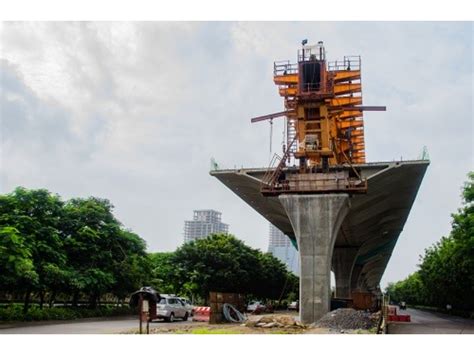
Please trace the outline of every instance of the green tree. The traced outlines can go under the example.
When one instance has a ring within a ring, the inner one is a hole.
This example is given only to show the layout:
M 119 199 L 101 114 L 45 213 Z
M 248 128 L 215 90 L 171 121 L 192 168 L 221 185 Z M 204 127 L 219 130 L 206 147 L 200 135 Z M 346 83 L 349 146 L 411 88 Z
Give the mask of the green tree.
M 155 278 L 162 282 L 159 289 L 164 289 L 165 285 L 170 285 L 172 291 L 186 294 L 192 298 L 198 297 L 206 302 L 210 291 L 246 293 L 250 296 L 268 300 L 277 300 L 285 298 L 289 293 L 298 293 L 298 278 L 289 272 L 283 263 L 268 253 L 262 253 L 258 250 L 246 246 L 243 242 L 228 234 L 213 234 L 206 238 L 187 243 L 172 253 L 155 254 Z
M 454 309 L 472 311 L 474 307 L 474 186 L 474 172 L 469 172 L 468 179 L 463 188 L 463 206 L 452 217 L 452 229 L 449 235 L 425 250 L 425 254 L 421 258 L 419 270 L 405 279 L 394 284 L 388 284 L 387 291 L 393 300 L 398 301 L 404 300 L 413 304 L 421 304 L 443 308 L 450 303 Z
M 255 289 L 255 296 L 265 299 L 283 299 L 288 287 L 288 278 L 290 278 L 286 265 L 269 253 L 259 253 L 259 267 L 257 287 Z
M 390 283 L 385 291 L 390 295 L 390 299 L 395 302 L 399 302 L 404 301 L 410 304 L 415 305 L 419 305 L 424 303 L 424 285 L 420 278 L 419 272 L 415 272 L 409 276 L 405 279 L 396 283 Z
M 29 190 L 22 187 L 17 187 L 11 194 L 4 196 L 0 202 L 0 227 L 14 227 L 22 237 L 26 246 L 29 249 L 35 270 L 38 275 L 38 281 L 34 284 L 26 283 L 24 309 L 25 313 L 28 309 L 30 299 L 32 292 L 39 292 L 42 305 L 43 295 L 48 286 L 47 281 L 51 278 L 47 276 L 52 267 L 64 267 L 66 259 L 62 246 L 62 239 L 60 235 L 60 222 L 62 214 L 63 203 L 60 199 L 58 195 L 54 195 L 45 189 Z
M 177 270 L 174 259 L 174 252 L 157 252 L 148 254 L 148 256 L 151 266 L 151 272 L 150 285 L 161 293 L 166 293 L 170 294 L 178 292 L 177 288 L 180 284 L 178 281 Z M 188 284 L 186 287 L 185 293 L 189 295 L 195 288 Z M 192 275 L 187 275 L 188 282 L 194 282 Z
M 474 205 L 474 173 L 470 172 L 468 180 L 465 184 L 463 190 L 463 207 L 453 214 L 452 229 L 449 237 L 443 237 L 440 241 L 425 251 L 420 268 L 420 276 L 426 287 L 427 296 L 427 303 L 440 307 L 450 304 L 455 308 L 469 310 L 474 309 Z
M 205 238 L 190 242 L 185 244 L 176 250 L 173 260 L 176 266 L 177 274 L 178 290 L 182 290 L 186 282 L 189 282 L 189 275 L 192 275 L 194 284 L 199 286 L 199 295 L 202 299 L 207 300 L 210 291 L 231 292 L 254 293 L 258 289 L 259 275 L 259 252 L 245 245 L 243 242 L 228 234 L 214 234 Z
M 78 198 L 63 202 L 58 195 L 52 194 L 45 189 L 29 190 L 18 186 L 12 193 L 0 196 L 0 283 L 2 291 L 18 293 L 23 292 L 25 296 L 24 311 L 28 310 L 31 295 L 38 294 L 41 308 L 46 295 L 49 295 L 50 306 L 54 301 L 56 294 L 72 295 L 73 303 L 76 304 L 80 296 L 87 296 L 93 308 L 104 293 L 112 293 L 121 300 L 148 281 L 152 274 L 151 264 L 146 253 L 146 243 L 137 235 L 125 229 L 112 213 L 113 207 L 108 200 L 92 197 L 85 199 Z
M 69 260 L 68 264 L 72 270 L 71 275 L 70 289 L 73 294 L 73 303 L 76 304 L 80 293 L 88 294 L 91 307 L 95 307 L 102 294 L 113 291 L 120 300 L 128 294 L 138 288 L 149 274 L 149 270 L 145 252 L 146 244 L 142 239 L 132 232 L 123 230 L 120 223 L 112 214 L 113 206 L 108 200 L 91 197 L 86 199 L 71 199 L 65 206 L 65 215 L 63 223 L 63 232 L 65 236 L 65 249 Z
M 13 291 L 29 289 L 37 285 L 38 279 L 38 275 L 35 270 L 30 250 L 26 246 L 24 240 L 15 227 L 0 227 L 0 289 L 12 292 Z
M 113 271 L 115 282 L 111 291 L 118 299 L 122 301 L 132 292 L 149 283 L 152 278 L 152 264 L 146 252 L 146 242 L 136 234 L 129 231 L 122 231 L 118 236 L 117 244 L 122 252 L 114 258 Z

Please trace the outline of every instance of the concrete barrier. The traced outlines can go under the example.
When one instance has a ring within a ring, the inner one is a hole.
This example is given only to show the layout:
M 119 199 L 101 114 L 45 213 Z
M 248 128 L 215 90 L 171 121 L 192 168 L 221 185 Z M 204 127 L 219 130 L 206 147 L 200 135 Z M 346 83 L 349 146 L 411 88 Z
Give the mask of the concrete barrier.
M 210 316 L 210 307 L 194 307 L 193 312 L 193 321 L 209 322 Z

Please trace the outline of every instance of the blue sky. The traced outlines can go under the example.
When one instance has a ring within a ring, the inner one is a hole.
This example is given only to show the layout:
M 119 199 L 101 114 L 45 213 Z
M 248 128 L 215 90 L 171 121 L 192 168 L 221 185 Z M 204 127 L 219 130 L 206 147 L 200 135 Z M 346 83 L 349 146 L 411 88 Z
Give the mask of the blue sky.
M 193 209 L 212 208 L 223 212 L 223 222 L 230 224 L 230 231 L 250 245 L 266 251 L 268 240 L 268 222 L 208 174 L 211 156 L 225 167 L 263 167 L 269 164 L 269 127 L 267 123 L 250 125 L 250 117 L 282 110 L 283 104 L 272 81 L 273 60 L 294 59 L 301 40 L 306 37 L 311 44 L 323 39 L 329 61 L 353 54 L 361 55 L 364 105 L 387 105 L 387 113 L 368 112 L 365 116 L 367 157 L 369 161 L 417 158 L 426 145 L 432 161 L 382 282 L 403 278 L 413 271 L 423 250 L 450 231 L 450 214 L 461 206 L 460 189 L 469 170 L 473 170 L 472 53 L 473 23 L 427 22 L 138 22 L 109 22 L 5 23 L 0 26 L 1 148 L 0 192 L 5 193 L 20 185 L 31 188 L 44 187 L 65 197 L 94 195 L 110 199 L 115 206 L 118 218 L 147 241 L 150 250 L 173 250 L 182 243 L 184 219 L 191 219 Z M 279 152 L 282 134 L 282 123 L 274 123 L 273 152 Z

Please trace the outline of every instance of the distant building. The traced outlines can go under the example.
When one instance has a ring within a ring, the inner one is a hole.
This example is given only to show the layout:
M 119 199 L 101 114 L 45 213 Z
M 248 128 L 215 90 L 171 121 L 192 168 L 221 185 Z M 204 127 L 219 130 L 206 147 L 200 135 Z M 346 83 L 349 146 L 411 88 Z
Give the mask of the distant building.
M 299 275 L 299 254 L 289 238 L 278 229 L 274 225 L 270 224 L 269 237 L 269 245 L 268 252 L 288 266 L 288 269 L 294 273 L 295 275 Z
M 217 211 L 213 210 L 195 210 L 193 213 L 193 221 L 185 221 L 184 230 L 184 243 L 189 242 L 198 239 L 204 238 L 213 233 L 228 233 L 228 224 L 222 223 L 221 220 L 221 213 Z

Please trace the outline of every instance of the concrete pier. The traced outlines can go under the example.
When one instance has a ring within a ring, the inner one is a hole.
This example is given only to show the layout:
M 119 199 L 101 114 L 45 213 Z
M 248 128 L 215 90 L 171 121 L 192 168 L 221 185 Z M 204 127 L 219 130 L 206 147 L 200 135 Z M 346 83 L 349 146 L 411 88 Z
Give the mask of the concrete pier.
M 358 248 L 352 247 L 336 247 L 333 252 L 332 264 L 335 277 L 336 284 L 335 295 L 336 298 L 351 298 L 351 277 L 354 265 L 358 250 Z
M 349 210 L 349 196 L 344 194 L 299 195 L 279 195 L 279 200 L 285 209 L 294 231 L 300 254 L 300 317 L 302 322 L 309 324 L 316 321 L 330 310 L 330 276 L 332 256 L 335 242 L 341 225 Z

